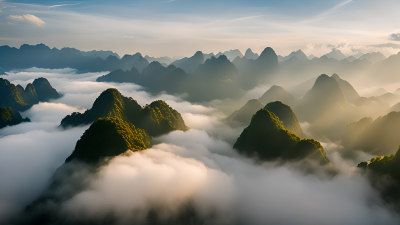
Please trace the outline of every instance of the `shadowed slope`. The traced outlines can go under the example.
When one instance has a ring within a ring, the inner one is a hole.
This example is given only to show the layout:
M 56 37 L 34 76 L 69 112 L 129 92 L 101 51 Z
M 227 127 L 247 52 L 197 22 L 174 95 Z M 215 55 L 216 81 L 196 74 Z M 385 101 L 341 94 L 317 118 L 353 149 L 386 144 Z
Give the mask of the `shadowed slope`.
M 350 150 L 353 149 L 361 150 L 373 154 L 388 154 L 395 148 L 400 144 L 400 112 L 392 112 L 384 116 L 380 117 L 373 121 L 371 118 L 364 118 L 356 122 L 350 123 L 345 134 L 343 144 L 345 148 Z
M 274 113 L 279 119 L 279 120 L 283 122 L 284 127 L 300 137 L 303 137 L 304 135 L 299 122 L 295 114 L 291 108 L 289 107 L 291 106 L 286 105 L 279 101 L 275 101 L 277 102 L 271 102 L 267 104 L 264 108 Z
M 275 114 L 265 109 L 260 109 L 253 117 L 250 124 L 242 133 L 234 145 L 234 148 L 238 150 L 241 153 L 252 156 L 257 156 L 264 160 L 272 160 L 276 159 L 289 160 L 299 160 L 305 158 L 312 158 L 322 162 L 327 162 L 327 160 L 324 149 L 317 141 L 309 139 L 302 139 L 283 127 L 283 124 Z
M 292 105 L 293 106 L 296 102 L 296 98 L 285 90 L 285 89 L 280 86 L 274 85 L 264 93 L 259 99 L 263 104 L 266 104 L 270 102 L 276 101 L 280 101 L 286 104 Z
M 229 116 L 225 120 L 232 125 L 246 125 L 250 123 L 251 118 L 256 112 L 262 108 L 263 108 L 263 104 L 258 100 L 256 99 L 252 99 L 247 102 L 244 106 L 239 109 L 235 111 Z

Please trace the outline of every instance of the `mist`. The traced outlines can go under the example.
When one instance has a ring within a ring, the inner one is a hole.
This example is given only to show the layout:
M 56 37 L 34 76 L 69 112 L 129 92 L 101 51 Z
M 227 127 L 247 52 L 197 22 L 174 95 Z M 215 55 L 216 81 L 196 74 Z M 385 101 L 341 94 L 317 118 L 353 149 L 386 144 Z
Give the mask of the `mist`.
M 0 130 L 0 209 L 0 221 L 5 221 L 18 215 L 24 208 L 45 191 L 56 169 L 62 165 L 66 157 L 73 151 L 75 144 L 87 126 L 64 130 L 57 127 L 64 116 L 76 111 L 83 111 L 91 106 L 96 97 L 106 88 L 115 87 L 123 94 L 133 98 L 143 105 L 156 99 L 162 99 L 181 113 L 186 123 L 191 129 L 185 132 L 175 131 L 155 139 L 154 144 L 150 149 L 139 152 L 130 152 L 112 159 L 105 165 L 94 171 L 77 164 L 74 170 L 82 176 L 69 175 L 63 180 L 70 184 L 82 182 L 83 175 L 86 179 L 83 186 L 72 190 L 68 198 L 58 196 L 62 199 L 52 211 L 71 222 L 91 222 L 100 224 L 106 221 L 115 224 L 145 223 L 156 209 L 158 222 L 167 222 L 193 211 L 198 220 L 214 224 L 399 224 L 400 217 L 392 208 L 380 198 L 379 194 L 355 166 L 354 161 L 342 159 L 340 152 L 341 145 L 329 142 L 323 143 L 329 158 L 336 171 L 335 175 L 325 173 L 323 168 L 316 167 L 318 173 L 308 173 L 300 169 L 296 163 L 284 163 L 263 162 L 241 156 L 231 147 L 243 128 L 231 128 L 220 120 L 227 115 L 211 105 L 193 104 L 175 96 L 164 94 L 154 96 L 146 92 L 139 85 L 94 82 L 101 73 L 75 74 L 72 69 L 58 70 L 29 69 L 22 71 L 14 71 L 6 77 L 13 83 L 25 84 L 38 77 L 46 77 L 57 90 L 63 94 L 62 98 L 46 103 L 37 104 L 22 114 L 32 120 L 28 123 L 23 123 Z M 260 89 L 251 91 L 249 95 L 257 96 Z M 307 123 L 302 123 L 303 127 L 307 133 Z M 60 189 L 59 196 L 65 193 Z

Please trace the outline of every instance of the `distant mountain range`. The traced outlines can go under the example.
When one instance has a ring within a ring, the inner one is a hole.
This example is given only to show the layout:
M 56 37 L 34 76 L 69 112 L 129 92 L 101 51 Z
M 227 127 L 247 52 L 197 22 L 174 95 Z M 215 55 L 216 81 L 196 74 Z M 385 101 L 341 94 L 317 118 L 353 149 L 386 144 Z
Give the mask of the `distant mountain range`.
M 226 56 L 222 55 L 217 58 L 212 57 L 199 64 L 204 59 L 204 55 L 200 51 L 190 58 L 186 58 L 176 63 L 188 70 L 194 70 L 192 74 L 189 74 L 183 70 L 173 65 L 166 67 L 157 62 L 152 62 L 140 72 L 133 68 L 129 71 L 117 70 L 98 78 L 97 81 L 102 82 L 129 82 L 136 83 L 143 86 L 149 91 L 153 93 L 159 93 L 163 91 L 173 94 L 187 94 L 186 99 L 193 101 L 209 101 L 217 98 L 221 99 L 240 96 L 243 92 L 237 84 L 239 73 L 234 65 L 228 60 Z
M 72 48 L 62 48 L 64 49 L 50 48 L 44 44 L 32 45 L 23 44 L 20 48 L 15 48 L 7 46 L 0 46 L 0 67 L 7 71 L 14 69 L 21 69 L 34 67 L 43 68 L 71 68 L 76 69 L 80 72 L 90 72 L 109 71 L 119 69 L 130 69 L 134 66 L 136 69 L 141 70 L 149 64 L 147 60 L 142 57 L 140 53 L 133 55 L 126 55 L 121 58 L 115 53 L 108 51 L 95 51 L 85 52 Z
M 125 55 L 121 58 L 115 53 L 111 51 L 83 51 L 73 48 L 64 48 L 60 49 L 54 48 L 50 48 L 43 44 L 32 45 L 24 44 L 18 48 L 6 46 L 0 46 L 0 67 L 4 71 L 34 67 L 45 68 L 74 68 L 81 72 L 87 72 L 110 71 L 118 69 L 128 70 L 134 67 L 140 71 L 151 62 L 157 61 L 166 66 L 172 64 L 183 69 L 189 73 L 194 72 L 196 62 L 190 62 L 191 66 L 184 62 L 191 58 L 197 58 L 188 61 L 197 61 L 197 64 L 202 64 L 207 59 L 213 56 L 218 57 L 224 54 L 232 63 L 236 58 L 254 60 L 260 57 L 249 48 L 244 55 L 237 49 L 229 50 L 224 52 L 204 54 L 202 58 L 197 56 L 198 52 L 193 56 L 176 60 L 168 56 L 162 57 L 152 57 L 147 55 L 144 57 L 139 53 L 132 55 Z M 362 54 L 346 57 L 340 50 L 333 48 L 332 51 L 324 55 L 319 58 L 306 56 L 302 50 L 295 51 L 286 56 L 278 56 L 280 62 L 291 61 L 306 61 L 319 59 L 325 61 L 330 59 L 340 61 L 344 60 L 348 61 L 365 60 L 374 63 L 384 60 L 385 56 L 378 52 Z

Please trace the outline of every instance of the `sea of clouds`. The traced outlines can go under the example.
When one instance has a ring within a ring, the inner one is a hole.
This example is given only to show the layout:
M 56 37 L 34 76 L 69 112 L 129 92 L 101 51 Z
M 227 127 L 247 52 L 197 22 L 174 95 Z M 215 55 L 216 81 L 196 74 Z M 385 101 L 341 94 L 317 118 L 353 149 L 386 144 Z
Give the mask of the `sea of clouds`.
M 310 173 L 305 173 L 292 164 L 261 163 L 237 154 L 232 146 L 242 129 L 232 129 L 221 122 L 222 114 L 213 107 L 189 103 L 176 96 L 164 94 L 154 97 L 135 84 L 98 83 L 94 80 L 103 73 L 76 74 L 72 69 L 50 70 L 33 68 L 28 70 L 11 72 L 5 78 L 15 84 L 25 85 L 39 77 L 46 77 L 55 89 L 64 94 L 62 98 L 46 103 L 40 103 L 23 113 L 23 117 L 29 117 L 32 122 L 4 128 L 0 132 L 0 222 L 17 214 L 44 191 L 55 171 L 73 151 L 76 142 L 88 126 L 64 130 L 57 128 L 62 118 L 75 111 L 81 112 L 90 107 L 101 92 L 110 87 L 118 88 L 122 94 L 134 98 L 140 105 L 145 105 L 156 99 L 162 99 L 181 113 L 186 123 L 191 129 L 185 132 L 178 131 L 156 138 L 151 149 L 139 152 L 133 152 L 114 158 L 89 178 L 86 186 L 78 191 L 70 198 L 60 203 L 59 208 L 66 216 L 95 221 L 110 214 L 118 218 L 115 223 L 120 224 L 144 220 L 150 210 L 156 208 L 166 217 L 176 214 L 187 202 L 191 203 L 198 214 L 204 218 L 209 218 L 210 224 L 384 224 L 400 224 L 400 217 L 380 199 L 378 194 L 354 166 L 340 157 L 333 142 L 324 144 L 331 161 L 337 169 L 338 173 L 332 176 Z

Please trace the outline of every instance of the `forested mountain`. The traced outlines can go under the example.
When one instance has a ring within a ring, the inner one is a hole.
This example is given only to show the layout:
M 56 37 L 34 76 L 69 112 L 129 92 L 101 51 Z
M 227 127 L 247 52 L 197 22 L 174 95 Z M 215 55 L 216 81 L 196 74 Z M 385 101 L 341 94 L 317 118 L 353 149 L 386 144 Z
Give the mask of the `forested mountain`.
M 0 107 L 10 107 L 16 111 L 22 111 L 26 110 L 36 103 L 58 98 L 62 96 L 50 85 L 47 79 L 43 78 L 34 79 L 33 83 L 29 83 L 24 89 L 21 85 L 15 85 L 11 83 L 6 79 L 0 78 L 0 95 L 3 98 L 0 98 Z

